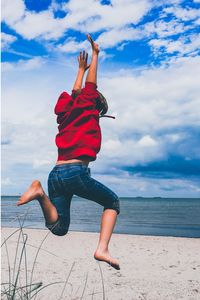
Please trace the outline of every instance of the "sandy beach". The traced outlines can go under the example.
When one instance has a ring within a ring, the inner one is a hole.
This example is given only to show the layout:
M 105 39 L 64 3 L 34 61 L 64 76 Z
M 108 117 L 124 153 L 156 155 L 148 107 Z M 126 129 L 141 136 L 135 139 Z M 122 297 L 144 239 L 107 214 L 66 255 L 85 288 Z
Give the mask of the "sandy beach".
M 103 262 L 98 262 L 92 258 L 98 241 L 98 233 L 80 232 L 69 232 L 65 237 L 57 237 L 45 230 L 29 229 L 23 229 L 25 239 L 27 237 L 26 248 L 27 266 L 25 269 L 25 260 L 23 255 L 17 283 L 18 287 L 26 286 L 26 276 L 29 284 L 33 263 L 40 244 L 41 248 L 37 256 L 33 274 L 32 283 L 41 283 L 45 284 L 56 283 L 45 288 L 39 292 L 36 299 L 46 299 L 51 300 L 64 299 L 68 300 L 89 299 L 97 300 L 101 299 L 114 300 L 177 300 L 179 299 L 196 300 L 200 299 L 200 257 L 199 253 L 200 245 L 200 239 L 188 238 L 161 237 L 147 236 L 140 236 L 121 234 L 113 234 L 110 244 L 110 254 L 119 260 L 121 269 L 117 271 L 107 264 Z M 19 235 L 19 231 L 6 241 L 8 254 L 7 256 L 5 244 L 2 248 L 2 283 L 9 283 L 9 277 L 8 256 L 11 270 L 10 277 L 16 279 L 16 275 L 19 264 L 19 260 L 23 245 L 23 240 L 21 235 L 19 246 L 14 276 L 13 274 L 14 262 L 18 239 Z M 2 228 L 2 241 L 15 231 L 18 228 Z M 27 268 L 27 277 L 25 271 Z

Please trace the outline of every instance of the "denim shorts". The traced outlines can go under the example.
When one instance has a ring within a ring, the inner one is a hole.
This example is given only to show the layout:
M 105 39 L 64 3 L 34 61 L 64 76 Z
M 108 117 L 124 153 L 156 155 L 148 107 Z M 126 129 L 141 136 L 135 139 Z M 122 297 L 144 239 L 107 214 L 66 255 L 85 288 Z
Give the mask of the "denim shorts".
M 65 235 L 68 231 L 70 223 L 70 207 L 72 196 L 74 195 L 91 200 L 99 204 L 104 207 L 103 211 L 104 210 L 109 208 L 115 210 L 119 215 L 120 211 L 120 205 L 118 196 L 111 190 L 101 183 L 91 177 L 90 170 L 88 166 L 84 165 L 80 162 L 74 162 L 76 163 L 71 163 L 56 165 L 50 173 L 48 179 L 48 191 L 50 200 L 57 210 L 58 215 L 58 219 L 55 223 L 51 224 L 46 224 L 46 227 L 51 230 L 53 234 L 60 235 Z

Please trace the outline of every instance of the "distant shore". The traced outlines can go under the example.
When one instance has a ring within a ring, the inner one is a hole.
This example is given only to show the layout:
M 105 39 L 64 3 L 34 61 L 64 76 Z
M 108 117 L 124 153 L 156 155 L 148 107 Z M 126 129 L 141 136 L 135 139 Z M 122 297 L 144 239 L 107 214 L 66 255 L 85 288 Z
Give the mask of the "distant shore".
M 69 232 L 65 237 L 57 237 L 45 230 L 29 229 L 24 229 L 23 232 L 27 235 L 28 239 L 26 243 L 28 278 L 31 271 L 33 262 L 38 248 L 43 240 L 36 262 L 33 274 L 33 282 L 43 282 L 44 285 L 55 282 L 64 281 L 70 272 L 70 275 L 63 294 L 63 299 L 80 299 L 84 293 L 83 299 L 91 299 L 96 300 L 100 299 L 117 300 L 168 300 L 187 299 L 195 300 L 200 299 L 200 258 L 199 254 L 200 244 L 200 239 L 192 238 L 159 237 L 151 236 L 143 236 L 123 234 L 113 234 L 110 244 L 110 251 L 111 255 L 120 261 L 121 270 L 117 271 L 105 263 L 95 261 L 93 256 L 98 240 L 99 233 L 85 232 Z M 59 299 L 65 283 L 58 283 L 41 290 L 38 294 L 38 299 L 43 299 L 54 300 Z M 6 242 L 9 255 L 9 259 L 12 273 L 19 231 Z M 9 278 L 8 265 L 8 261 L 6 253 L 6 247 L 2 246 L 2 282 L 7 283 Z M 18 228 L 8 228 L 4 227 L 2 230 L 2 242 Z M 22 286 L 25 279 L 24 263 L 23 262 L 20 277 L 20 283 Z M 22 250 L 23 241 L 18 248 Z
M 119 196 L 119 199 L 141 199 L 139 198 L 146 199 L 200 199 L 200 197 L 170 197 L 154 196 Z M 17 195 L 1 195 L 1 197 L 19 197 L 23 194 L 21 193 Z M 73 194 L 73 198 L 79 198 L 78 196 L 74 195 Z

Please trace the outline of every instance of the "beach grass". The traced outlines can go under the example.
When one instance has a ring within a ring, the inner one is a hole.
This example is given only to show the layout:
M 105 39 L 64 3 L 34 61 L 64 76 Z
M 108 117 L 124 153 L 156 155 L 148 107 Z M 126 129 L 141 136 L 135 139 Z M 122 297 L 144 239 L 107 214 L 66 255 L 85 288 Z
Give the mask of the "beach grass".
M 65 290 L 75 265 L 75 261 L 73 261 L 71 267 L 66 276 L 65 280 L 48 282 L 50 283 L 45 284 L 38 278 L 37 282 L 34 279 L 34 272 L 37 264 L 37 260 L 40 254 L 41 250 L 43 251 L 42 246 L 47 238 L 51 233 L 50 231 L 43 237 L 40 243 L 36 248 L 36 252 L 33 257 L 29 260 L 27 259 L 29 254 L 29 246 L 33 246 L 28 243 L 29 235 L 24 232 L 25 226 L 24 227 L 25 220 L 28 214 L 28 210 L 23 216 L 17 216 L 19 224 L 19 228 L 16 229 L 10 234 L 5 238 L 1 245 L 2 251 L 4 247 L 5 255 L 7 262 L 7 272 L 8 276 L 6 281 L 1 282 L 1 300 L 28 300 L 32 299 L 36 300 L 42 291 L 54 285 L 62 285 L 60 295 L 57 295 L 57 300 L 65 299 L 64 296 Z M 16 239 L 16 244 L 14 256 L 11 262 L 9 247 L 9 241 L 14 235 Z M 105 295 L 104 284 L 103 276 L 100 264 L 99 265 L 100 270 L 102 285 L 102 299 L 105 299 Z M 87 273 L 81 296 L 79 299 L 84 299 L 84 296 L 86 289 L 88 277 L 88 273 Z M 95 294 L 94 289 L 93 291 L 91 300 Z

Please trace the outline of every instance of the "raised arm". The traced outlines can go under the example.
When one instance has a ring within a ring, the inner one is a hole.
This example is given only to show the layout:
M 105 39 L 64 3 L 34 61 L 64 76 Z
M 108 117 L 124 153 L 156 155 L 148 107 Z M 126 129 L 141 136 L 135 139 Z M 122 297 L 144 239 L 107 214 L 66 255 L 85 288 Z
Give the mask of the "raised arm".
M 73 88 L 73 90 L 81 90 L 82 86 L 83 79 L 85 72 L 85 71 L 91 66 L 87 64 L 88 57 L 88 53 L 87 53 L 84 51 L 79 53 L 81 54 L 78 56 L 78 60 L 79 66 L 77 75 Z
M 87 37 L 91 45 L 92 49 L 92 57 L 89 70 L 86 78 L 86 82 L 91 82 L 97 84 L 97 74 L 98 60 L 99 48 L 98 44 L 95 43 L 92 39 L 90 35 L 88 33 Z

